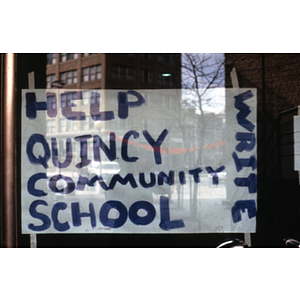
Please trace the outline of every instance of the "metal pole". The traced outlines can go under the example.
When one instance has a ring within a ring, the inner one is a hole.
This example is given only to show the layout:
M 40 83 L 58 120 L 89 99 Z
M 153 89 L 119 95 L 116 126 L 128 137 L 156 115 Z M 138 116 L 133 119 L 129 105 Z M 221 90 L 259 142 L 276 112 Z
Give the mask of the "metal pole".
M 35 76 L 33 71 L 29 73 L 28 74 L 28 88 L 31 89 L 35 89 Z M 37 246 L 37 235 L 35 234 L 30 234 L 30 247 L 32 248 L 36 248 Z
M 2 151 L 2 172 L 3 184 L 2 188 L 3 204 L 3 246 L 8 248 L 17 247 L 17 170 L 16 139 L 17 127 L 16 122 L 17 118 L 16 113 L 17 109 L 16 100 L 16 54 L 12 53 L 4 53 L 3 78 L 4 83 L 3 86 L 2 121 L 2 126 L 1 130 L 3 150 Z

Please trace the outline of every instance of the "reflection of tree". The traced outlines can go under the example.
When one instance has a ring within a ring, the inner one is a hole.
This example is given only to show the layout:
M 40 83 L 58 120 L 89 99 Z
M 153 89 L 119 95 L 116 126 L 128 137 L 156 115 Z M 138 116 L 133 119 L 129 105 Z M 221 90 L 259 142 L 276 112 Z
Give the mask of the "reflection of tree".
M 182 53 L 182 66 L 181 70 L 182 76 L 182 91 L 183 89 L 181 104 L 183 111 L 194 111 L 194 121 L 191 128 L 184 126 L 189 123 L 190 114 L 182 113 L 182 123 L 183 137 L 187 137 L 192 134 L 195 138 L 193 142 L 200 141 L 205 142 L 205 134 L 207 120 L 213 116 L 207 113 L 206 108 L 216 108 L 214 100 L 209 90 L 220 87 L 224 87 L 225 76 L 224 67 L 224 54 L 191 53 Z M 201 152 L 196 159 L 197 164 L 201 164 Z M 190 137 L 188 140 L 191 141 Z
M 205 113 L 205 108 L 213 105 L 213 100 L 208 94 L 208 90 L 218 87 L 224 87 L 225 76 L 224 67 L 224 54 L 192 53 L 183 53 L 181 64 L 182 89 L 185 90 L 184 96 L 182 100 L 182 107 L 190 110 L 194 110 L 195 114 L 194 116 L 195 120 L 194 124 L 190 129 L 195 132 L 192 132 L 185 126 L 188 115 L 182 115 L 182 122 L 183 138 L 188 137 L 188 141 L 199 142 L 200 149 L 204 146 L 205 141 L 205 137 L 208 133 L 206 128 L 207 118 L 211 117 Z M 198 202 L 197 198 L 198 188 L 198 184 L 194 184 L 190 186 L 191 212 L 191 216 L 195 218 L 198 210 Z M 202 156 L 202 151 L 203 150 L 199 150 L 194 158 L 195 160 L 193 163 L 197 166 L 201 166 Z M 193 145 L 187 145 L 185 140 L 184 143 L 189 147 L 193 147 Z M 191 134 L 194 135 L 194 139 L 191 139 Z
M 182 53 L 182 89 L 186 89 L 191 90 L 195 93 L 195 98 L 189 102 L 191 104 L 199 110 L 202 116 L 204 114 L 203 109 L 203 104 L 208 104 L 211 99 L 207 99 L 205 95 L 209 89 L 219 87 L 223 87 L 225 78 L 224 73 L 224 54 L 192 53 Z

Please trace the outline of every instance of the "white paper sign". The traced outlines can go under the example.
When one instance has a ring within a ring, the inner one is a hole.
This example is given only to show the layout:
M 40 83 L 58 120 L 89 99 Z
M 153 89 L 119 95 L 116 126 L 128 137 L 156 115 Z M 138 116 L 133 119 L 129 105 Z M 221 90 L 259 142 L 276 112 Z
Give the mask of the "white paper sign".
M 66 90 L 62 89 L 52 90 L 34 89 L 22 91 L 22 232 L 31 234 L 46 233 L 187 233 L 232 232 L 256 232 L 256 89 L 211 89 L 200 99 L 198 90 Z

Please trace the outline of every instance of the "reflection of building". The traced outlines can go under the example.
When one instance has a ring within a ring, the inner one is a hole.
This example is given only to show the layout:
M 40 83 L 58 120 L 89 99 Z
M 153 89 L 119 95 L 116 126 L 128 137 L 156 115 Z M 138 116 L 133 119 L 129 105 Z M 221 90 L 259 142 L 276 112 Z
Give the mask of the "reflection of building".
M 135 54 L 71 53 L 58 53 L 54 54 L 47 54 L 47 88 L 63 88 L 71 91 L 63 93 L 59 102 L 62 109 L 72 106 L 72 100 L 80 99 L 77 93 L 70 89 L 82 89 L 81 97 L 82 101 L 76 101 L 77 109 L 90 116 L 90 106 L 96 105 L 95 110 L 99 110 L 100 98 L 99 90 L 121 89 L 146 90 L 151 89 L 170 90 L 160 93 L 159 97 L 154 99 L 152 92 L 143 94 L 149 108 L 157 110 L 157 114 L 150 119 L 139 114 L 131 114 L 130 118 L 123 120 L 117 117 L 116 109 L 114 122 L 100 122 L 94 118 L 89 117 L 85 122 L 71 122 L 61 115 L 60 108 L 56 118 L 47 117 L 47 133 L 49 137 L 54 135 L 61 139 L 81 134 L 89 134 L 94 130 L 106 138 L 108 135 L 107 131 L 112 131 L 116 133 L 117 139 L 122 139 L 125 129 L 145 129 L 158 136 L 175 115 L 169 113 L 176 106 L 179 110 L 180 101 L 170 89 L 181 89 L 181 54 Z M 101 111 L 106 110 L 107 103 L 105 93 L 103 90 L 101 102 Z M 78 157 L 79 148 L 72 150 L 78 153 L 73 156 Z M 52 110 L 50 102 L 51 94 L 48 98 L 49 104 Z M 62 144 L 60 149 L 65 149 Z M 99 95 L 94 97 L 91 95 Z
M 92 53 L 49 53 L 47 56 L 47 68 L 46 72 L 47 78 L 47 87 L 50 88 L 56 80 L 61 80 L 64 84 L 64 88 L 91 89 L 114 89 L 131 88 L 135 89 L 162 88 L 181 88 L 181 54 L 114 54 Z
M 168 145 L 163 144 L 170 149 L 172 160 L 185 159 L 185 146 L 189 151 L 190 162 L 184 162 L 191 165 L 196 161 L 200 162 L 205 158 L 212 162 L 219 162 L 224 150 L 218 143 L 223 143 L 222 131 L 215 128 L 223 128 L 222 118 L 215 117 L 211 114 L 200 117 L 193 106 L 183 109 L 181 101 L 181 95 L 176 92 L 181 88 L 181 54 L 92 54 L 88 53 L 82 54 L 59 53 L 55 54 L 47 54 L 47 87 L 62 87 L 68 89 L 82 89 L 82 101 L 77 101 L 76 105 L 78 110 L 90 116 L 90 105 L 100 105 L 99 89 L 103 90 L 118 89 L 127 89 L 142 90 L 148 106 L 147 111 L 156 112 L 146 116 L 140 110 L 138 114 L 130 114 L 130 118 L 122 120 L 116 116 L 114 122 L 100 122 L 94 118 L 88 118 L 86 122 L 70 122 L 58 111 L 57 119 L 47 118 L 47 134 L 51 136 L 55 133 L 57 137 L 64 139 L 73 135 L 86 134 L 96 131 L 104 137 L 108 136 L 108 131 L 113 131 L 118 139 L 122 139 L 125 132 L 132 129 L 140 131 L 147 130 L 157 138 L 164 128 L 173 131 L 169 136 Z M 71 90 L 60 98 L 62 108 L 72 106 L 72 100 L 78 99 L 76 92 Z M 105 94 L 102 90 L 101 111 L 105 111 L 107 104 L 110 108 L 112 103 L 107 103 Z M 150 156 L 152 155 L 152 151 L 146 151 Z M 91 97 L 92 93 L 99 97 Z M 159 94 L 155 91 L 150 89 L 159 90 Z M 91 91 L 99 90 L 96 93 Z M 203 138 L 205 132 L 206 139 Z
M 88 113 L 90 105 L 90 99 L 92 105 L 99 105 L 100 101 L 100 93 L 98 98 L 93 98 L 89 99 L 89 90 L 96 89 L 176 89 L 181 88 L 181 54 L 114 54 L 92 53 L 49 53 L 47 56 L 47 68 L 46 72 L 47 84 L 47 88 L 83 89 L 82 96 L 83 101 L 75 103 L 80 109 Z M 167 115 L 170 109 L 179 104 L 172 95 L 166 92 L 163 97 L 156 99 L 155 103 L 151 100 L 152 105 L 158 108 L 159 115 L 156 116 L 159 122 L 160 128 L 166 117 L 173 118 Z M 150 122 L 146 119 L 136 115 L 127 120 L 126 126 L 130 126 L 142 127 L 148 130 L 152 130 L 157 126 L 157 122 Z M 67 128 L 64 123 L 66 121 L 64 117 L 59 121 L 50 119 L 47 123 L 48 132 L 69 132 L 73 128 Z M 68 93 L 67 98 L 61 100 L 61 107 L 71 107 L 72 95 L 77 93 Z M 116 128 L 111 128 L 117 131 L 123 128 L 117 121 Z M 101 104 L 102 111 L 105 106 L 105 96 Z M 90 128 L 76 128 L 81 131 L 88 131 Z M 94 126 L 94 122 L 90 121 L 91 128 Z

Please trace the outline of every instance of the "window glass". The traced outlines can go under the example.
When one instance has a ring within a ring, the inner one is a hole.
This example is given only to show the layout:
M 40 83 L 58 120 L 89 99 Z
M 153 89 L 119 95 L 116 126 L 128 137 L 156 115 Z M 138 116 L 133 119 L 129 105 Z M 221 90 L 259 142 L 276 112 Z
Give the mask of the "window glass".
M 96 68 L 96 79 L 101 79 L 101 65 L 97 65 Z
M 66 73 L 60 73 L 60 80 L 63 82 L 65 82 L 66 78 Z
M 128 67 L 127 70 L 127 75 L 126 79 L 129 81 L 133 81 L 134 79 L 134 69 L 132 67 Z
M 135 69 L 132 67 L 120 65 L 112 65 L 111 76 L 112 79 L 114 79 L 122 81 L 134 81 L 135 73 Z
M 47 75 L 46 78 L 47 83 L 46 87 L 49 88 L 51 88 L 51 85 L 54 80 L 55 82 L 55 74 L 51 74 L 53 75 Z
M 67 53 L 61 53 L 60 58 L 61 58 L 61 62 L 65 62 L 67 59 Z
M 111 76 L 113 79 L 117 79 L 118 77 L 118 66 L 116 65 L 112 65 L 111 70 Z
M 226 186 L 227 170 L 226 160 L 231 159 L 233 151 L 225 159 L 224 135 L 228 129 L 229 124 L 225 115 L 224 88 L 224 55 L 188 53 L 181 54 L 171 53 L 130 54 L 84 53 L 59 53 L 54 67 L 50 64 L 56 56 L 49 54 L 45 55 L 47 61 L 45 84 L 49 89 L 56 78 L 60 78 L 60 86 L 52 91 L 56 95 L 47 98 L 47 111 L 42 112 L 43 105 L 35 106 L 37 116 L 45 114 L 45 134 L 39 126 L 37 132 L 45 137 L 50 149 L 50 154 L 39 153 L 40 157 L 44 156 L 49 166 L 43 170 L 53 185 L 45 185 L 48 190 L 45 202 L 54 193 L 59 202 L 53 202 L 43 208 L 52 210 L 49 218 L 51 225 L 46 231 L 69 231 L 73 233 L 89 231 L 99 233 L 100 228 L 112 228 L 110 232 L 146 233 L 169 229 L 168 233 L 206 232 L 229 229 L 229 223 L 223 226 L 217 215 L 216 211 L 224 209 L 230 216 L 231 210 L 221 205 L 230 193 Z M 106 201 L 116 201 L 113 208 L 106 207 Z M 119 214 L 115 211 L 124 206 L 126 210 L 126 221 L 122 210 Z M 160 219 L 164 211 L 170 211 L 171 219 L 166 215 Z M 36 99 L 40 102 L 46 101 L 40 93 Z M 120 222 L 125 222 L 118 227 L 109 220 Z M 93 208 L 96 216 L 96 224 L 94 227 Z M 61 203 L 67 203 L 66 209 L 62 209 Z M 103 217 L 103 210 L 110 213 Z M 210 204 L 217 209 L 211 210 Z M 55 218 L 59 218 L 59 222 L 54 222 Z M 32 219 L 30 224 L 37 224 Z
M 94 65 L 96 66 L 87 67 L 82 69 L 82 81 L 84 82 L 97 80 L 101 79 L 101 65 Z
M 142 82 L 145 83 L 152 83 L 153 81 L 153 72 L 149 70 L 142 69 Z
M 119 66 L 119 79 L 123 81 L 125 80 L 126 76 L 126 67 L 122 66 Z
M 29 234 L 37 235 L 38 246 L 123 246 L 125 241 L 128 246 L 161 245 L 215 246 L 228 237 L 254 237 L 253 243 L 275 246 L 288 234 L 300 240 L 296 225 L 300 218 L 299 201 L 300 197 L 299 180 L 300 160 L 297 131 L 300 125 L 298 96 L 300 56 L 296 53 L 71 53 L 17 53 L 17 116 L 16 123 L 23 136 L 18 151 L 22 165 L 18 167 L 17 181 L 18 237 L 20 246 L 29 245 Z M 50 31 L 50 41 L 56 41 L 62 30 Z M 34 81 L 27 76 L 34 70 Z M 94 40 L 86 38 L 85 45 Z M 260 227 L 255 233 L 257 220 Z
M 89 70 L 90 74 L 90 80 L 95 80 L 95 67 L 93 66 L 92 67 L 91 66 Z
M 73 73 L 73 83 L 77 83 L 77 70 L 74 70 Z
M 55 64 L 56 62 L 56 53 L 48 53 L 47 56 L 47 65 Z

